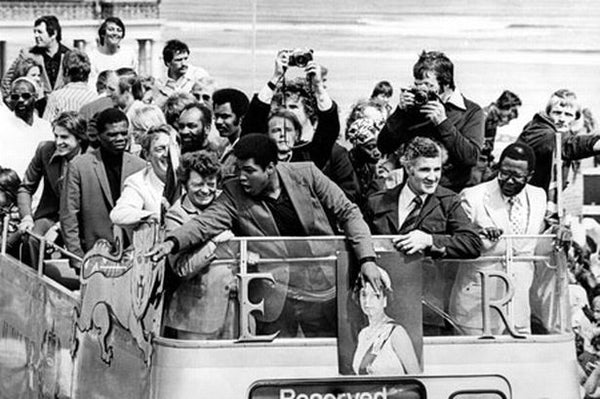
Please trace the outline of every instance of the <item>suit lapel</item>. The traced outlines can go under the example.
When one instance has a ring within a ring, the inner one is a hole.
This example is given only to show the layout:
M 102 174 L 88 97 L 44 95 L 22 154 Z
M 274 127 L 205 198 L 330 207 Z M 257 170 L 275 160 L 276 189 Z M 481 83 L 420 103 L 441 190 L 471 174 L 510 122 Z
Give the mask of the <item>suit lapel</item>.
M 308 227 L 314 225 L 314 212 L 311 199 L 307 194 L 310 190 L 302 180 L 290 175 L 289 170 L 282 164 L 276 168 L 279 175 L 281 183 L 287 192 L 298 217 L 306 234 L 309 234 Z
M 428 215 L 441 205 L 438 197 L 435 193 L 431 195 L 428 195 L 420 213 L 415 224 L 415 228 L 421 228 L 423 221 Z
M 488 189 L 484 197 L 484 208 L 495 225 L 508 233 L 509 225 L 508 213 L 507 206 L 502 196 L 497 180 L 493 180 Z
M 399 185 L 392 189 L 384 192 L 381 198 L 379 209 L 378 208 L 377 213 L 382 215 L 388 226 L 390 226 L 390 234 L 398 234 L 400 226 L 398 224 L 398 202 L 400 193 L 404 185 Z
M 111 206 L 115 206 L 113 201 L 109 183 L 99 150 L 95 150 L 94 155 L 95 155 L 94 164 L 94 170 L 98 179 L 101 189 L 106 199 Z

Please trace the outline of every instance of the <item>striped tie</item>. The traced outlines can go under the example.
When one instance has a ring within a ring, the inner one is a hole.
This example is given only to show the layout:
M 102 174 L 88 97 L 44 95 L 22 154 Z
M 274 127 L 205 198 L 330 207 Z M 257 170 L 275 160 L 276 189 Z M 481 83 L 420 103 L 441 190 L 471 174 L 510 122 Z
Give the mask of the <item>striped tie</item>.
M 423 201 L 420 196 L 415 196 L 411 204 L 413 204 L 412 209 L 404 221 L 399 231 L 400 234 L 405 234 L 414 229 L 417 223 L 423 203 Z

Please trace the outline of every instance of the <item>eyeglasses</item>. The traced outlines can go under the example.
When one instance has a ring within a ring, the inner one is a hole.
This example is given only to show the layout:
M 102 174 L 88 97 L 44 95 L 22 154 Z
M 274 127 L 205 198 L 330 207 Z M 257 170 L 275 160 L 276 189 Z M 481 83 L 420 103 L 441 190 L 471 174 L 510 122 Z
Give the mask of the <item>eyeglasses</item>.
M 526 182 L 527 179 L 529 175 L 523 175 L 508 171 L 500 169 L 498 172 L 498 177 L 502 180 L 508 180 L 512 178 L 514 180 L 513 181 L 521 183 Z
M 10 95 L 10 99 L 13 101 L 17 101 L 21 98 L 25 101 L 31 100 L 30 99 L 34 96 L 30 93 L 26 92 L 22 93 L 14 93 Z
M 209 102 L 211 101 L 211 97 L 209 94 L 193 93 L 192 94 L 196 99 L 197 101 L 202 102 Z

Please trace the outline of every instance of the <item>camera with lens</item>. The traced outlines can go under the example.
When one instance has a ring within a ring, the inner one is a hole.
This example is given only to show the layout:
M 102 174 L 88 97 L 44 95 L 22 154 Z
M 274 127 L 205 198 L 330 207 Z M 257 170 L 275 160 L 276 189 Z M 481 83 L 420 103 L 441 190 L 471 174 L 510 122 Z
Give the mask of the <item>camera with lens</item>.
M 426 90 L 421 90 L 416 88 L 412 88 L 408 90 L 414 95 L 414 107 L 419 108 L 426 104 L 427 102 L 432 101 L 438 100 L 437 94 L 432 91 Z
M 295 49 L 290 51 L 289 50 L 288 67 L 294 67 L 303 68 L 307 66 L 308 62 L 313 60 L 313 49 Z

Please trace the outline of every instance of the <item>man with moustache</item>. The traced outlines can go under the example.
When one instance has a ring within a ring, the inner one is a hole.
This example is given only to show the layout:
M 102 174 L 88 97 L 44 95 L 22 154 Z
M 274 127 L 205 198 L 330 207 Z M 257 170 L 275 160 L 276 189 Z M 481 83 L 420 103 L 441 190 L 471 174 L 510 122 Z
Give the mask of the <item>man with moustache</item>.
M 431 258 L 457 258 L 462 259 L 475 258 L 480 255 L 482 241 L 462 207 L 458 195 L 440 185 L 444 153 L 441 145 L 431 139 L 423 137 L 416 137 L 407 144 L 401 160 L 406 178 L 406 182 L 390 190 L 378 192 L 369 197 L 367 204 L 366 219 L 374 235 L 398 235 L 392 241 L 396 249 L 407 255 L 422 254 L 426 257 L 423 261 L 424 299 L 445 310 L 447 304 L 445 293 L 448 283 L 452 279 L 447 276 L 449 269 L 430 261 Z M 428 308 L 424 308 L 423 314 L 424 324 L 424 334 L 429 335 L 437 335 L 445 333 L 440 317 L 431 313 Z
M 502 234 L 517 235 L 534 235 L 542 233 L 545 227 L 546 195 L 543 189 L 529 184 L 535 170 L 536 158 L 531 147 L 521 142 L 516 142 L 505 148 L 500 157 L 498 174 L 495 179 L 466 189 L 461 193 L 463 206 L 471 221 L 479 227 L 483 242 L 483 256 L 504 256 L 506 252 L 506 240 L 500 240 Z M 449 312 L 466 335 L 479 335 L 483 333 L 482 310 L 482 278 L 480 271 L 504 271 L 505 266 L 501 262 L 491 261 L 460 266 L 452 292 Z M 514 290 L 513 302 L 515 330 L 519 333 L 531 333 L 530 318 L 530 290 L 533 281 L 535 268 L 533 261 L 514 261 L 510 273 Z M 513 248 L 513 256 L 533 256 L 539 240 L 534 238 L 514 241 Z M 504 283 L 495 278 L 489 287 L 490 298 L 494 299 L 505 295 Z M 498 335 L 503 331 L 498 314 L 493 311 L 491 332 Z
M 208 141 L 208 136 L 212 123 L 212 112 L 205 104 L 199 103 L 192 103 L 185 106 L 180 114 L 176 125 L 179 135 L 182 154 L 199 150 L 216 151 L 216 148 Z
M 225 88 L 213 92 L 213 104 L 214 110 L 215 126 L 220 136 L 228 141 L 225 148 L 222 151 L 219 159 L 222 166 L 222 174 L 224 179 L 235 175 L 236 167 L 236 162 L 233 150 L 242 132 L 242 123 L 249 107 L 249 101 L 246 95 L 240 90 L 233 88 Z
M 97 240 L 104 239 L 114 242 L 113 225 L 110 220 L 109 215 L 117 200 L 120 196 L 123 182 L 129 176 L 145 167 L 145 162 L 139 158 L 125 151 L 127 147 L 129 138 L 127 116 L 121 111 L 115 108 L 109 108 L 98 115 L 96 123 L 98 134 L 99 148 L 76 158 L 70 163 L 61 196 L 60 205 L 60 220 L 62 233 L 67 249 L 71 252 L 81 257 L 92 247 Z M 77 269 L 79 264 L 72 263 Z
M 64 81 L 62 65 L 64 57 L 70 50 L 61 43 L 62 37 L 62 30 L 58 19 L 52 15 L 46 15 L 35 20 L 33 34 L 34 32 L 35 46 L 21 50 L 18 56 L 6 72 L 2 80 L 2 91 L 4 98 L 10 89 L 10 85 L 14 78 L 19 60 L 23 58 L 33 58 L 42 66 L 41 77 L 43 91 L 46 95 L 64 85 Z
M 190 51 L 186 43 L 176 39 L 168 40 L 163 50 L 163 61 L 167 69 L 166 76 L 159 88 L 160 94 L 165 97 L 158 103 L 163 103 L 166 98 L 176 92 L 185 92 L 190 93 L 195 82 L 201 79 L 209 76 L 208 72 L 203 68 L 191 65 L 189 61 Z
M 153 248 L 148 255 L 156 262 L 168 254 L 174 254 L 202 244 L 224 231 L 231 230 L 237 236 L 308 236 L 335 235 L 330 219 L 341 226 L 361 266 L 362 275 L 377 288 L 381 287 L 380 275 L 375 262 L 375 254 L 368 228 L 357 206 L 348 200 L 339 187 L 322 174 L 312 163 L 296 163 L 278 162 L 277 144 L 264 134 L 250 134 L 242 137 L 233 149 L 238 163 L 239 176 L 224 183 L 222 194 L 202 213 L 168 235 L 162 243 Z M 271 272 L 276 280 L 274 285 L 267 284 L 259 291 L 265 299 L 265 312 L 258 324 L 259 334 L 270 334 L 280 330 L 280 337 L 294 337 L 301 326 L 304 336 L 336 336 L 335 271 L 330 265 L 291 266 L 282 264 L 258 266 L 260 270 Z M 257 243 L 253 250 L 260 246 L 261 257 L 299 257 L 316 256 L 322 250 L 331 253 L 330 243 L 324 248 L 318 243 L 306 242 L 290 243 L 276 242 Z

